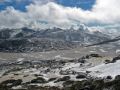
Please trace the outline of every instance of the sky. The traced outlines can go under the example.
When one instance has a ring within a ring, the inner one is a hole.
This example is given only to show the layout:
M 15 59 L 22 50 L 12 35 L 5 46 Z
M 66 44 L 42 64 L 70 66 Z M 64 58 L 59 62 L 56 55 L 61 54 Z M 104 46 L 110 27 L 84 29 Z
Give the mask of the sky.
M 95 0 L 57 0 L 53 2 L 57 2 L 55 3 L 65 6 L 72 7 L 76 7 L 81 8 L 85 10 L 89 10 L 93 7 L 92 6 L 95 2 Z M 34 2 L 31 0 L 1 0 L 0 6 L 0 10 L 4 10 L 7 8 L 5 7 L 12 6 L 16 9 L 22 11 L 26 11 L 26 7 L 25 9 L 26 6 L 31 4 L 32 3 Z
M 95 28 L 104 29 L 110 29 L 112 30 L 117 29 L 117 31 L 120 27 L 120 10 L 119 12 L 120 4 L 120 0 L 0 0 L 0 27 L 3 28 L 7 27 L 10 28 L 33 27 L 31 28 L 48 28 L 53 27 L 68 28 L 72 26 L 79 26 L 80 24 L 84 24 L 87 26 Z

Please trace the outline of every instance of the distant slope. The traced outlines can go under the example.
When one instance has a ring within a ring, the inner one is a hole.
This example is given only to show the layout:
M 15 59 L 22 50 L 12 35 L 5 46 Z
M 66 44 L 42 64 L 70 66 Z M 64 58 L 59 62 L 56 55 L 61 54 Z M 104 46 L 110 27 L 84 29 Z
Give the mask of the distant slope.
M 0 51 L 3 52 L 40 52 L 54 50 L 63 50 L 72 48 L 76 47 L 74 46 L 76 45 L 70 42 L 67 42 L 59 40 L 55 41 L 57 40 L 46 39 L 48 38 L 44 39 L 46 38 L 41 38 L 37 39 L 39 38 L 35 39 L 37 38 L 33 38 L 31 39 L 14 39 L 4 40 L 0 40 Z
M 106 40 L 98 43 L 87 45 L 85 46 L 87 47 L 99 45 L 106 44 L 118 41 L 120 40 L 120 36 L 118 37 L 116 37 L 113 39 Z
M 109 40 L 110 38 L 111 37 L 98 31 L 94 32 L 91 33 L 87 28 L 88 27 L 81 27 L 76 30 L 72 29 L 74 28 L 68 29 L 54 28 L 50 29 L 38 30 L 37 31 L 32 29 L 27 28 L 13 29 L 4 29 L 0 30 L 0 39 L 7 39 L 22 38 L 48 38 L 53 39 L 66 41 L 73 42 L 78 42 L 82 44 L 95 43 L 100 42 L 105 40 Z
M 36 52 L 37 51 L 55 50 L 66 49 L 70 49 L 76 47 L 78 45 L 84 45 L 88 44 L 97 43 L 109 40 L 110 38 L 109 36 L 100 32 L 96 31 L 91 33 L 86 26 L 81 26 L 76 30 L 72 28 L 70 29 L 53 28 L 51 29 L 35 30 L 24 27 L 25 28 L 15 29 L 4 29 L 0 30 L 0 51 L 20 52 L 25 52 L 32 51 Z

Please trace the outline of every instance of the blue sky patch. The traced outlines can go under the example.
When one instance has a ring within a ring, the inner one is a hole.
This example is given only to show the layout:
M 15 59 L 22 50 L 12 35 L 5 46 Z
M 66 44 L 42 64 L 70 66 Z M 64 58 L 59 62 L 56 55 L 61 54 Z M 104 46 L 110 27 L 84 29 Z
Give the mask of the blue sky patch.
M 57 3 L 61 4 L 65 6 L 73 7 L 77 7 L 81 8 L 85 10 L 90 10 L 95 3 L 95 0 L 57 0 Z
M 95 3 L 95 0 L 56 0 L 56 4 L 57 3 L 64 6 L 71 7 L 77 7 L 81 8 L 85 10 L 90 10 Z M 6 9 L 6 7 L 11 6 L 12 6 L 16 9 L 22 11 L 26 11 L 25 7 L 31 3 L 32 3 L 32 0 L 23 0 L 19 2 L 16 1 L 16 0 L 12 0 L 9 2 L 0 2 L 0 11 Z
M 32 2 L 28 0 L 26 0 L 18 2 L 16 0 L 12 0 L 9 2 L 0 2 L 0 10 L 3 10 L 7 8 L 5 7 L 11 6 L 18 10 L 23 11 L 27 10 L 24 8 Z

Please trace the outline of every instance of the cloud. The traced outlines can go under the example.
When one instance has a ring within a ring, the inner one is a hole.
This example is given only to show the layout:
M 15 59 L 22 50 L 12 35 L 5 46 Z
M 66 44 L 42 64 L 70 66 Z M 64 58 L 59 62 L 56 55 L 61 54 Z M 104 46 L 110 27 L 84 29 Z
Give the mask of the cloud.
M 22 12 L 14 9 L 15 8 L 9 7 L 5 10 L 0 12 L 0 26 L 3 27 L 21 27 L 26 26 L 39 28 L 52 27 L 54 26 L 66 28 L 74 25 L 78 25 L 81 23 L 88 25 L 105 25 L 120 24 L 120 12 L 119 10 L 120 6 L 120 1 L 118 0 L 104 0 L 106 1 L 101 0 L 97 0 L 95 4 L 91 10 L 89 12 L 87 9 L 87 11 L 80 8 L 72 7 L 66 7 L 58 4 L 53 1 L 55 0 L 33 0 L 34 3 L 29 4 L 31 5 L 26 6 L 26 12 Z
M 40 5 L 41 4 L 45 4 L 49 2 L 55 2 L 57 0 L 32 0 L 33 2 L 34 3 L 38 5 L 39 4 Z
M 0 12 L 0 25 L 2 29 L 2 27 L 6 28 L 5 27 L 11 28 L 15 28 L 19 27 L 17 28 L 23 27 L 27 25 L 27 23 L 29 23 L 27 19 L 24 18 L 26 18 L 26 14 L 19 11 L 17 11 L 13 8 L 12 7 L 8 7 L 5 11 Z

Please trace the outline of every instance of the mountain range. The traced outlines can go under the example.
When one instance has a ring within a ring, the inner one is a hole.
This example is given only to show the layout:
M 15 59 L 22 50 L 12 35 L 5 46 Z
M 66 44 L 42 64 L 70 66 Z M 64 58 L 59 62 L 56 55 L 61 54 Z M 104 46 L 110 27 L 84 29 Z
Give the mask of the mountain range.
M 35 51 L 41 51 L 63 49 L 68 49 L 73 48 L 79 46 L 89 45 L 102 42 L 111 40 L 113 38 L 110 35 L 103 33 L 99 31 L 90 31 L 89 28 L 86 27 L 82 25 L 78 28 L 76 29 L 72 28 L 68 29 L 55 28 L 57 27 L 46 29 L 39 29 L 41 30 L 30 29 L 26 27 L 17 29 L 11 29 L 5 28 L 7 29 L 1 29 L 0 32 L 0 50 L 3 51 L 13 51 L 18 52 Z

